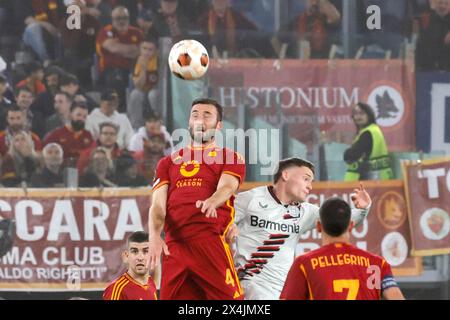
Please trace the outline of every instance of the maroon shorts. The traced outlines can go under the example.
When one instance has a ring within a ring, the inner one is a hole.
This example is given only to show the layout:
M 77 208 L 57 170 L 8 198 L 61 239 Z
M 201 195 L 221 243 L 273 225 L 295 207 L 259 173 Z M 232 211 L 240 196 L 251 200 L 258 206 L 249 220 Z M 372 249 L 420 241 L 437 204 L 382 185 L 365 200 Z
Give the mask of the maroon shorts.
M 221 236 L 213 236 L 184 242 L 170 242 L 168 245 L 170 256 L 163 256 L 162 263 L 161 285 L 160 296 L 161 300 L 243 300 L 243 293 L 236 273 L 232 256 L 228 244 L 227 245 Z

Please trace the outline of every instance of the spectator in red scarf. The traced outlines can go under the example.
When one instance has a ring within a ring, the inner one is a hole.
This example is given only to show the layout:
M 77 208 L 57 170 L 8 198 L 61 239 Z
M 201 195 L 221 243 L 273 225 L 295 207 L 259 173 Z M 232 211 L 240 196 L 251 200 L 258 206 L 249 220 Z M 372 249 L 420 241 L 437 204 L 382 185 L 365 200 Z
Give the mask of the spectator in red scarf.
M 25 87 L 30 90 L 34 97 L 36 97 L 41 93 L 45 92 L 46 88 L 42 81 L 43 81 L 44 77 L 44 70 L 41 64 L 37 62 L 30 62 L 25 68 L 27 74 L 26 78 L 17 83 L 16 88 L 19 89 Z

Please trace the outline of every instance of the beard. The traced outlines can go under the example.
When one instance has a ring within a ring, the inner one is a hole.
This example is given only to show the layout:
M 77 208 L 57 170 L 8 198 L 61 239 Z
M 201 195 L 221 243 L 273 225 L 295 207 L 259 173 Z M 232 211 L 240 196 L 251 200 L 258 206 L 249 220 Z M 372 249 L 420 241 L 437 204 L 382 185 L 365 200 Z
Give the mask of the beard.
M 61 158 L 47 158 L 49 159 L 45 159 L 45 164 L 49 167 L 57 167 L 61 165 L 63 163 L 63 159 Z
M 78 120 L 71 120 L 71 125 L 74 131 L 78 132 L 79 131 L 83 130 L 85 126 L 85 125 L 84 121 Z
M 23 125 L 19 125 L 13 124 L 15 125 L 10 125 L 9 127 L 12 132 L 17 132 L 21 130 L 24 130 L 24 126 Z
M 194 130 L 194 128 L 190 127 L 189 126 L 189 130 L 191 137 L 191 139 L 196 142 L 199 143 L 203 144 L 211 142 L 215 137 L 215 129 L 208 129 L 204 131 L 202 130 Z

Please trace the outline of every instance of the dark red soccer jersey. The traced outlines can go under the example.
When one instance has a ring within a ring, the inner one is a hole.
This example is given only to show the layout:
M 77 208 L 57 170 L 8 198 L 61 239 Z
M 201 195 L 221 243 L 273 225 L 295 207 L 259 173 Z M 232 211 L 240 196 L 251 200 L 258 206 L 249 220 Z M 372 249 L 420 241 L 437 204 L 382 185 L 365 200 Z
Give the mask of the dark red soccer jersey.
M 234 219 L 234 196 L 217 209 L 218 218 L 207 218 L 196 206 L 196 201 L 208 199 L 217 189 L 218 182 L 223 172 L 237 177 L 241 184 L 245 179 L 245 163 L 241 156 L 231 150 L 213 146 L 205 149 L 188 147 L 162 159 L 158 163 L 154 180 L 154 190 L 165 184 L 169 185 L 168 191 L 167 208 L 165 227 L 166 241 L 187 239 L 213 235 L 221 235 Z
M 44 145 L 54 142 L 60 144 L 64 152 L 64 159 L 72 158 L 77 159 L 82 151 L 88 148 L 92 145 L 93 141 L 92 134 L 88 131 L 83 129 L 83 130 L 76 132 L 64 125 L 64 126 L 57 128 L 52 131 L 46 136 L 44 141 Z
M 133 60 L 110 52 L 102 47 L 104 41 L 108 39 L 118 39 L 120 44 L 135 45 L 139 45 L 142 40 L 143 36 L 142 32 L 137 27 L 130 26 L 126 32 L 122 33 L 117 32 L 111 25 L 107 25 L 98 33 L 96 41 L 96 50 L 99 57 L 99 70 L 101 73 L 108 68 L 131 69 Z
M 0 132 L 0 155 L 3 156 L 8 152 L 11 143 L 12 137 L 8 130 L 3 130 L 5 131 Z M 30 134 L 33 141 L 35 151 L 40 151 L 42 150 L 42 146 L 40 138 L 36 134 L 32 132 L 27 132 Z
M 149 276 L 148 280 L 147 285 L 143 285 L 136 282 L 126 271 L 125 273 L 109 285 L 105 290 L 103 294 L 103 300 L 157 300 L 156 287 L 153 278 Z
M 390 265 L 381 257 L 360 249 L 350 244 L 337 243 L 327 245 L 296 258 L 289 272 L 280 298 L 290 300 L 379 300 L 383 290 L 397 286 L 392 274 Z

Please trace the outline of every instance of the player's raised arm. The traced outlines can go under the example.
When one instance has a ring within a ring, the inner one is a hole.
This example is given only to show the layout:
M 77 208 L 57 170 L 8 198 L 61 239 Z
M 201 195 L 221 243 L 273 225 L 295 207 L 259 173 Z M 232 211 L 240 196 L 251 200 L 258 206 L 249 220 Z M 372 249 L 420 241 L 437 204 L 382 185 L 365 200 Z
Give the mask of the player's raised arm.
M 359 188 L 354 189 L 352 196 L 352 200 L 355 207 L 351 212 L 351 219 L 354 223 L 355 227 L 367 217 L 372 203 L 370 195 L 366 191 L 361 182 Z M 307 206 L 309 214 L 305 215 L 302 227 L 302 232 L 314 229 L 316 226 L 318 220 L 319 222 L 319 212 L 320 208 L 317 206 L 309 203 L 304 205 Z
M 159 264 L 162 251 L 167 255 L 169 255 L 168 247 L 163 240 L 161 236 L 161 233 L 163 229 L 166 214 L 166 210 L 168 190 L 168 183 L 159 187 L 153 191 L 152 198 L 152 204 L 149 211 L 149 255 L 150 269 L 152 270 L 156 268 Z
M 383 299 L 388 300 L 405 300 L 405 299 L 399 287 L 393 287 L 383 291 L 382 295 Z
M 355 227 L 366 218 L 369 212 L 372 202 L 370 196 L 364 188 L 363 184 L 361 182 L 359 188 L 354 189 L 352 196 L 352 201 L 355 207 L 352 211 L 351 219 L 354 223 Z
M 239 179 L 235 176 L 227 173 L 223 173 L 220 178 L 218 184 L 216 191 L 212 196 L 205 200 L 198 200 L 196 203 L 197 208 L 200 208 L 202 213 L 206 213 L 206 217 L 217 217 L 216 209 L 222 205 L 238 190 L 239 184 Z

